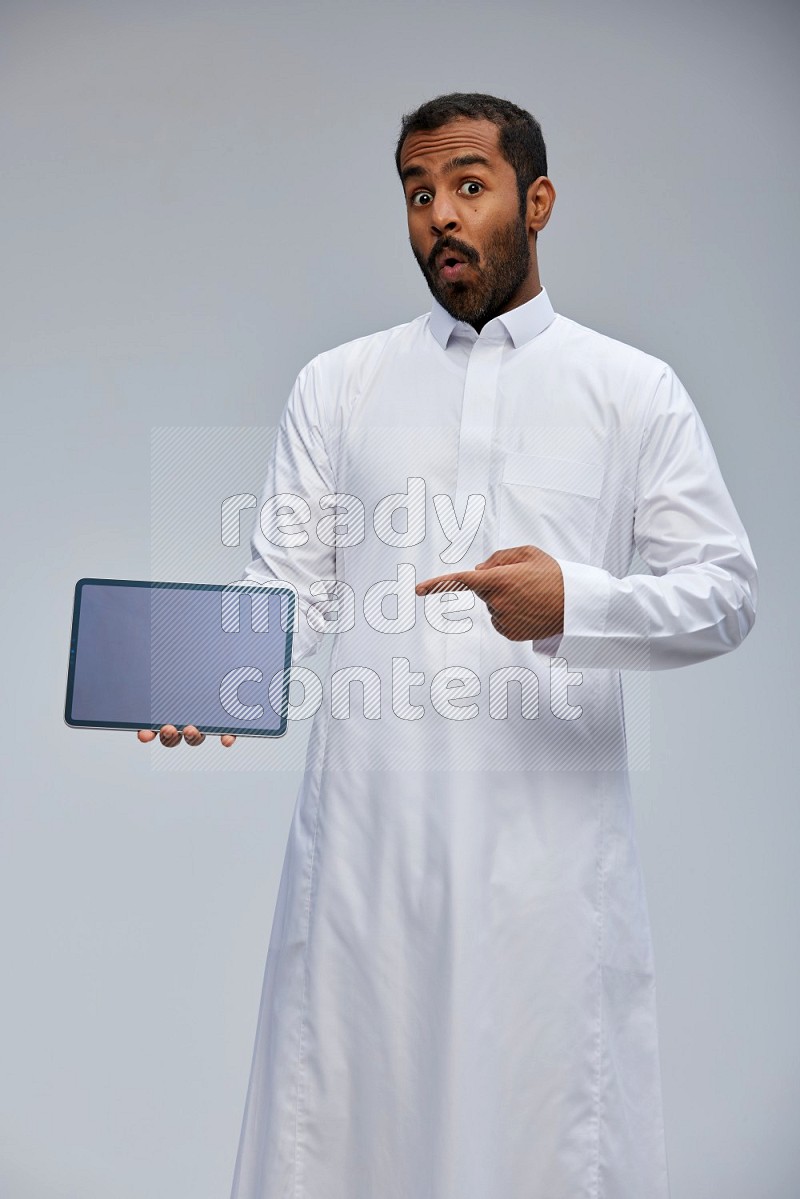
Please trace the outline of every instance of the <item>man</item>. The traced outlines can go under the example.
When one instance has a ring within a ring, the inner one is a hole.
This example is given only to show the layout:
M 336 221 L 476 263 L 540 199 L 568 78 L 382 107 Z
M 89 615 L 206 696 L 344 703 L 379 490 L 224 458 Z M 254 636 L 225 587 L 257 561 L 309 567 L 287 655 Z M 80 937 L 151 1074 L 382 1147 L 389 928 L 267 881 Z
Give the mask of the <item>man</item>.
M 666 1199 L 668 1188 L 661 1105 L 652 947 L 631 811 L 619 670 L 678 667 L 737 647 L 753 626 L 756 565 L 699 416 L 673 371 L 662 362 L 556 315 L 538 277 L 537 242 L 555 203 L 539 125 L 524 109 L 487 95 L 455 94 L 429 101 L 404 119 L 396 151 L 413 251 L 434 297 L 430 314 L 321 354 L 301 371 L 283 416 L 246 579 L 287 578 L 297 586 L 302 611 L 296 661 L 336 630 L 329 697 L 320 697 L 280 884 L 233 1190 L 234 1199 L 590 1199 Z M 651 573 L 628 574 L 636 549 Z M 176 745 L 182 734 L 168 725 L 161 740 Z

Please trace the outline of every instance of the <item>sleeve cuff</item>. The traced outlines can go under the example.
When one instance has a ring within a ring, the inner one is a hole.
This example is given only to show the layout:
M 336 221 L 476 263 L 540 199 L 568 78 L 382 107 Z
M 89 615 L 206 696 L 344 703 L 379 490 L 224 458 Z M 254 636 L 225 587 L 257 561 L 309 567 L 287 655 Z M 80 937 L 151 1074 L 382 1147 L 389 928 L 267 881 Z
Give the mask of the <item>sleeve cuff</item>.
M 578 562 L 556 559 L 562 572 L 564 588 L 564 620 L 563 633 L 559 636 L 532 641 L 534 652 L 569 658 L 571 646 L 577 651 L 588 640 L 602 638 L 605 632 L 611 588 L 609 573 L 601 568 Z

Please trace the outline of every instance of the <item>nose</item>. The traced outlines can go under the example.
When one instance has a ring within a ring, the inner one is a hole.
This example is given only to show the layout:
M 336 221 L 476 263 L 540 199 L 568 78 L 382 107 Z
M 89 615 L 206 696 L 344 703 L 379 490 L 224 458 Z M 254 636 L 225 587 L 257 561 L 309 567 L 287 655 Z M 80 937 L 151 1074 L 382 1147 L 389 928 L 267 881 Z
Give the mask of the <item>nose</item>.
M 430 207 L 431 229 L 435 236 L 439 237 L 446 232 L 452 233 L 459 228 L 459 223 L 457 210 L 452 198 L 444 189 L 437 191 Z

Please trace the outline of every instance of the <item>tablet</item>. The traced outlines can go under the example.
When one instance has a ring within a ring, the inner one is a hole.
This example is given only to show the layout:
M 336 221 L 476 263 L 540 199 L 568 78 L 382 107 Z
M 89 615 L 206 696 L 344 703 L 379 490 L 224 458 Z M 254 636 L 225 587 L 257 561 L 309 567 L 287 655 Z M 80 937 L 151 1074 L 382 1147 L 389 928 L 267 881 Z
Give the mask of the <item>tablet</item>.
M 291 583 L 254 583 L 210 584 L 83 578 L 75 586 L 65 712 L 66 723 L 72 727 L 114 729 L 159 729 L 167 723 L 181 729 L 190 723 L 205 733 L 277 737 L 286 733 L 293 631 L 298 601 Z

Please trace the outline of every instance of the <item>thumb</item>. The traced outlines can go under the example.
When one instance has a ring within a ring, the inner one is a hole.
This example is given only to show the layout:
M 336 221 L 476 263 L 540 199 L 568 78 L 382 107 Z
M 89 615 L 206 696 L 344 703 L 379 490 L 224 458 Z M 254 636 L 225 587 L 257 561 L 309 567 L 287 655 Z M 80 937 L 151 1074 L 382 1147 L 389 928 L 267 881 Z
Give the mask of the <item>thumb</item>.
M 535 556 L 535 548 L 529 545 L 495 550 L 487 559 L 480 563 L 476 564 L 475 570 L 486 569 L 528 560 Z

